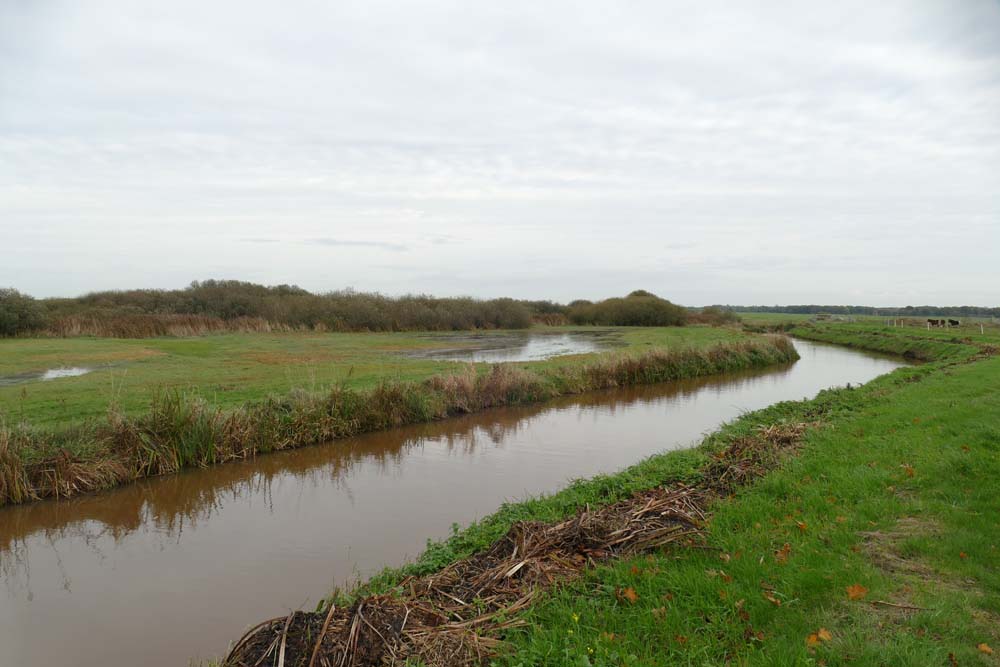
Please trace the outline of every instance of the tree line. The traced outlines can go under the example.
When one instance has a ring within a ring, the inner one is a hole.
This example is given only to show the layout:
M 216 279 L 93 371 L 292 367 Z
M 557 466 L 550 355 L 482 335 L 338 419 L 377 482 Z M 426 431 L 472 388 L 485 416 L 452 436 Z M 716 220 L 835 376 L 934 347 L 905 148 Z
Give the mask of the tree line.
M 963 317 L 1000 317 L 1000 307 L 960 306 L 933 306 L 929 305 L 897 307 L 881 307 L 838 305 L 811 305 L 765 306 L 752 306 L 724 305 L 715 307 L 735 312 L 760 312 L 798 314 L 816 314 L 823 313 L 841 315 L 909 316 L 937 315 Z
M 534 323 L 640 326 L 682 326 L 692 319 L 717 323 L 734 317 L 718 309 L 705 309 L 697 314 L 641 289 L 624 297 L 595 301 L 579 300 L 566 305 L 547 300 L 479 299 L 468 297 L 437 298 L 425 295 L 388 296 L 380 294 L 345 290 L 316 294 L 294 285 L 267 286 L 248 282 L 228 280 L 193 281 L 187 288 L 176 290 L 145 289 L 93 292 L 79 297 L 36 299 L 15 289 L 0 289 L 0 336 L 37 335 L 85 335 L 127 337 L 170 335 L 189 335 L 219 331 L 311 330 L 316 331 L 430 331 L 527 328 Z

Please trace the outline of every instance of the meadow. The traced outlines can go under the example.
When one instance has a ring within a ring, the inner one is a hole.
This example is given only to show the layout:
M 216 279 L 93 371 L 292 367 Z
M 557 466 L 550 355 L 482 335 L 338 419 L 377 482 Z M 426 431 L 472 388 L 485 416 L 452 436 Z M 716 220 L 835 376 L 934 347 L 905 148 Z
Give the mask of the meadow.
M 319 391 L 335 387 L 366 391 L 385 381 L 410 382 L 462 368 L 460 363 L 408 356 L 412 353 L 475 345 L 464 336 L 435 332 L 363 333 L 288 333 L 212 334 L 198 337 L 127 339 L 83 337 L 77 338 L 22 338 L 0 339 L 0 378 L 61 367 L 94 367 L 95 371 L 79 376 L 0 387 L 0 420 L 12 425 L 23 421 L 35 426 L 60 427 L 103 416 L 112 408 L 130 415 L 148 409 L 153 398 L 164 391 L 179 392 L 224 408 L 297 390 Z M 536 327 L 532 332 L 601 334 L 621 352 L 637 352 L 655 348 L 702 348 L 746 338 L 738 329 L 701 326 L 681 327 Z M 582 357 L 561 357 L 518 365 L 525 368 L 536 369 L 583 362 Z
M 373 619 L 400 606 L 419 609 L 421 585 L 436 571 L 444 579 L 510 544 L 565 521 L 658 489 L 717 489 L 720 469 L 749 473 L 703 501 L 704 520 L 688 524 L 698 535 L 628 557 L 610 558 L 583 542 L 578 565 L 566 566 L 576 557 L 559 551 L 555 580 L 538 579 L 541 591 L 507 609 L 494 609 L 489 594 L 466 604 L 463 621 L 442 628 L 436 645 L 423 627 L 419 635 L 393 634 L 384 642 L 393 650 L 414 650 L 433 659 L 447 638 L 490 653 L 494 665 L 879 665 L 996 665 L 1000 640 L 999 501 L 993 487 L 1000 473 L 1000 360 L 991 341 L 969 342 L 914 330 L 879 330 L 867 325 L 814 324 L 797 330 L 813 338 L 884 351 L 918 348 L 927 360 L 857 387 L 828 390 L 811 400 L 782 403 L 748 414 L 709 436 L 698 449 L 658 455 L 619 473 L 576 482 L 556 494 L 504 505 L 497 513 L 430 547 L 413 565 L 385 572 L 349 594 L 337 593 L 313 615 L 294 615 L 263 625 L 263 640 L 285 637 L 291 648 L 286 664 L 306 664 L 311 655 L 343 655 L 342 640 L 363 605 Z M 317 629 L 336 612 L 347 619 L 325 641 L 314 632 L 304 639 L 288 628 Z M 794 433 L 781 448 L 760 449 L 757 445 L 774 433 Z M 524 563 L 506 571 L 509 581 L 538 568 Z M 242 664 L 251 640 L 224 664 Z M 545 553 L 533 555 L 533 563 L 547 563 Z M 383 645 L 373 635 L 365 650 Z

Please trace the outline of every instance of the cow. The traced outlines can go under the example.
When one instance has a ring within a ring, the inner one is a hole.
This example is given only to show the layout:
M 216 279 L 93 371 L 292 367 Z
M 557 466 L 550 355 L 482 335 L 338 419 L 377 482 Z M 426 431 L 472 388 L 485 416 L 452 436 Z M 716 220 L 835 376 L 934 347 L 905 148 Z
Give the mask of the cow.
M 933 326 L 935 327 L 944 325 L 944 320 L 934 319 L 932 319 L 928 318 L 927 321 L 929 326 Z
M 960 321 L 958 320 L 949 319 L 947 323 L 951 326 L 960 326 Z

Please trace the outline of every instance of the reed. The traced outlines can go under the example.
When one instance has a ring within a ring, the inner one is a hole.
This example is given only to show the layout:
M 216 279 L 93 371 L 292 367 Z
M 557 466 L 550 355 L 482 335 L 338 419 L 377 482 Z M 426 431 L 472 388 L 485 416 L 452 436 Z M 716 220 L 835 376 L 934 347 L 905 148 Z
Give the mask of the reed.
M 273 323 L 258 317 L 243 317 L 227 320 L 211 316 L 175 314 L 142 314 L 138 315 L 100 315 L 68 316 L 55 319 L 42 334 L 59 337 L 71 337 L 86 336 L 120 338 L 182 337 L 203 335 L 215 333 L 267 333 L 292 330 L 291 326 Z
M 18 503 L 32 499 L 31 486 L 26 474 L 21 457 L 14 449 L 10 431 L 0 424 L 0 498 L 6 499 L 7 502 Z
M 422 382 L 385 382 L 366 392 L 340 386 L 321 392 L 298 391 L 246 404 L 234 410 L 225 410 L 179 392 L 162 392 L 152 400 L 149 411 L 134 417 L 112 409 L 105 418 L 62 431 L 40 430 L 25 424 L 0 429 L 0 505 L 47 497 L 62 497 L 103 489 L 143 477 L 172 473 L 187 467 L 202 467 L 252 457 L 262 453 L 331 441 L 353 435 L 502 406 L 521 405 L 592 390 L 685 379 L 794 361 L 798 357 L 791 342 L 781 337 L 763 337 L 755 340 L 721 345 L 705 350 L 656 350 L 642 354 L 605 354 L 588 364 L 565 365 L 534 372 L 507 363 L 486 367 L 469 364 L 456 373 L 432 377 Z

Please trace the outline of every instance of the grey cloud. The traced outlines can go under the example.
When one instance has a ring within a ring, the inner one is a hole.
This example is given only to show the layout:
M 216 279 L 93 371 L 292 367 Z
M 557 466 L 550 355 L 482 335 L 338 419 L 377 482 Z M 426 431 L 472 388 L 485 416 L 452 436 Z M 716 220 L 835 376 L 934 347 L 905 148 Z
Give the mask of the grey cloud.
M 347 240 L 331 238 L 312 238 L 305 242 L 324 246 L 343 247 L 352 247 L 375 248 L 387 250 L 398 251 L 408 250 L 408 246 L 404 244 L 387 242 L 355 240 Z
M 0 243 L 6 251 L 0 281 L 39 295 L 112 287 L 184 285 L 210 265 L 229 276 L 297 283 L 320 291 L 348 284 L 388 292 L 466 292 L 567 299 L 644 286 L 682 302 L 858 300 L 869 288 L 882 304 L 894 300 L 1000 302 L 994 249 L 1000 245 L 1000 5 L 990 0 L 898 0 L 832 3 L 681 2 L 496 4 L 433 0 L 410 6 L 380 1 L 331 3 L 308 0 L 295 11 L 228 0 L 139 6 L 126 0 L 0 2 Z M 404 252 L 406 262 L 372 265 L 376 251 Z M 99 272 L 84 257 L 116 254 Z M 953 267 L 944 274 L 922 270 L 941 261 Z M 243 240 L 222 259 L 218 248 Z

